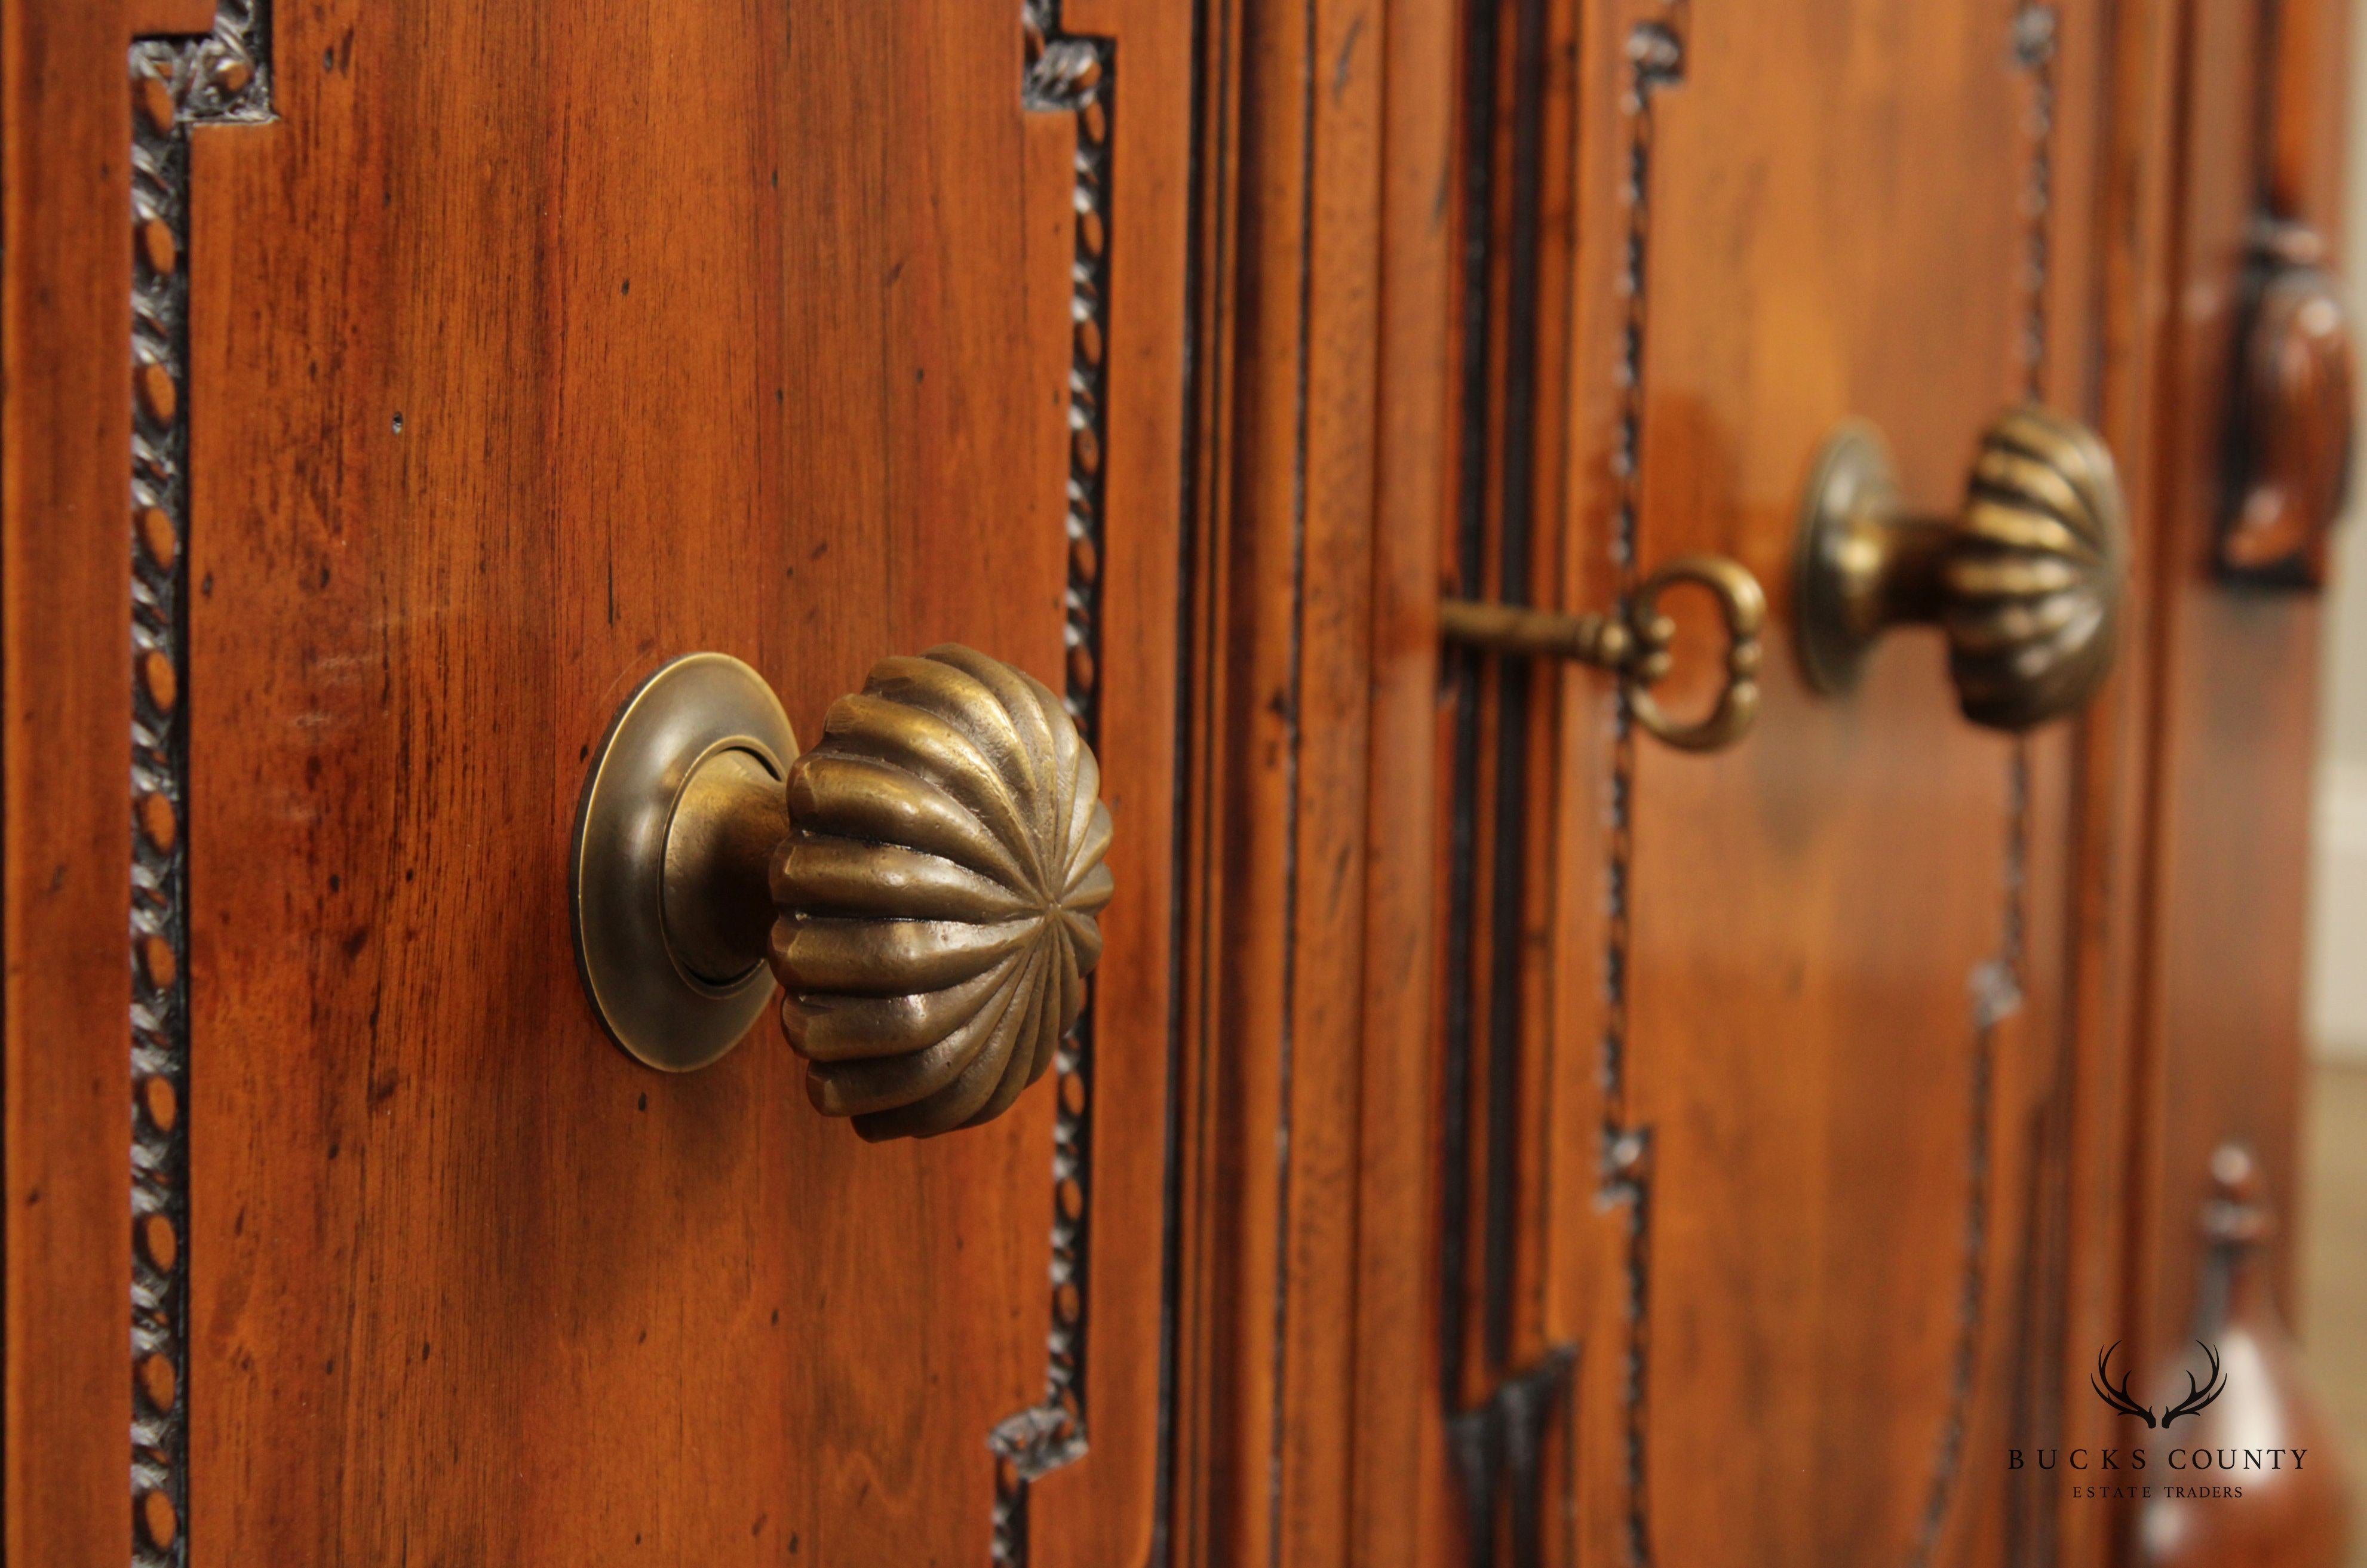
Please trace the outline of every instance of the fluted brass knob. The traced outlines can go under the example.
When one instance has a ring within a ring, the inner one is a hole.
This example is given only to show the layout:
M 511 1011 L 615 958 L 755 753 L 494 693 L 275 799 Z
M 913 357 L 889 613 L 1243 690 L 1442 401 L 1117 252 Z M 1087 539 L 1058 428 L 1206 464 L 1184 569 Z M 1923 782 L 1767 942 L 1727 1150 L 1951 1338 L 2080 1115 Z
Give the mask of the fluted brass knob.
M 680 1071 L 711 1063 L 746 1033 L 780 982 L 784 1032 L 809 1064 L 809 1097 L 871 1139 L 938 1134 L 1000 1115 L 1044 1071 L 1083 1006 L 1084 982 L 1102 949 L 1097 918 L 1114 890 L 1104 859 L 1112 833 L 1095 760 L 1058 698 L 1033 677 L 968 648 L 951 645 L 877 664 L 863 691 L 832 705 L 819 746 L 800 758 L 777 699 L 753 669 L 719 654 L 693 654 L 663 667 L 624 705 L 595 762 L 578 824 L 574 923 L 583 980 L 604 1025 L 625 1050 L 653 1066 Z
M 2007 730 L 2022 730 L 2074 711 L 2091 698 L 2114 660 L 2127 568 L 2125 510 L 2111 457 L 2101 440 L 2075 422 L 2027 405 L 1999 415 L 1984 433 L 1962 507 L 1954 516 L 1921 517 L 1905 512 L 1887 452 L 1873 428 L 1855 423 L 1836 433 L 1820 454 L 1805 499 L 1795 566 L 1796 646 L 1810 685 L 1831 694 L 1852 688 L 1873 642 L 1892 626 L 1929 623 L 1943 629 L 1960 708 L 1975 723 Z
M 825 718 L 823 739 L 789 771 L 790 834 L 774 863 L 771 965 L 786 994 L 781 1015 L 789 1039 L 809 1060 L 809 1093 L 822 1111 L 848 1116 L 866 1139 L 940 1133 L 995 1117 L 1044 1072 L 1083 1005 L 1083 981 L 1102 950 L 1096 916 L 1113 895 L 1104 858 L 1112 830 L 1095 760 L 1054 694 L 1028 675 L 970 649 L 950 646 L 876 665 L 862 694 L 840 699 Z

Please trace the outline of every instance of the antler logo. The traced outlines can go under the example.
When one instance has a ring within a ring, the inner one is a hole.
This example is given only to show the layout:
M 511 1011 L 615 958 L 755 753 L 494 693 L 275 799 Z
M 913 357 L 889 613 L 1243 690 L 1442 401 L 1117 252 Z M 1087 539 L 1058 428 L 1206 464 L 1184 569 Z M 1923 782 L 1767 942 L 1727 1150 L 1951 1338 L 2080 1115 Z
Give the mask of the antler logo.
M 2191 1391 L 2185 1398 L 2164 1412 L 2157 1421 L 2152 1408 L 2135 1402 L 2127 1393 L 2127 1373 L 2117 1386 L 2110 1380 L 2109 1360 L 2120 1343 L 2116 1341 L 2100 1356 L 2097 1370 L 2091 1376 L 2091 1387 L 2109 1406 L 2143 1419 L 2148 1428 L 2167 1429 L 2178 1417 L 2197 1413 L 2216 1399 L 2225 1387 L 2225 1378 L 2215 1348 L 2197 1339 L 2209 1365 L 2208 1377 L 2198 1386 L 2191 1371 L 2187 1372 Z
M 2215 1348 L 2196 1340 L 2208 1360 L 2210 1371 L 2203 1386 L 2197 1387 L 2191 1371 L 2187 1373 L 2190 1385 L 2190 1394 L 2176 1405 L 2165 1411 L 2160 1425 L 2166 1430 L 2179 1416 L 2196 1413 L 2213 1402 L 2225 1388 L 2225 1378 Z
M 2126 1391 L 2126 1372 L 2119 1385 L 2113 1385 L 2109 1377 L 2109 1359 L 2120 1342 L 2116 1341 L 2100 1356 L 2097 1371 L 2091 1374 L 2091 1387 L 2107 1404 L 2126 1414 L 2141 1417 L 2149 1429 L 2158 1426 L 2155 1416 L 2150 1407 L 2135 1403 Z

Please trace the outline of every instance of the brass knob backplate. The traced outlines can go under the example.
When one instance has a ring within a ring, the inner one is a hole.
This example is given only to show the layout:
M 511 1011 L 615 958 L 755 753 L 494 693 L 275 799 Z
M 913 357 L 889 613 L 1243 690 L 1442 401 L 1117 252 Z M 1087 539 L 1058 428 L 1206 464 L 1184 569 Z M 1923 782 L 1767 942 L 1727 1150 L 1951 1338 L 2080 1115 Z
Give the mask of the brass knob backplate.
M 773 844 L 787 834 L 784 780 L 798 749 L 787 716 L 768 684 L 748 665 L 720 653 L 694 653 L 661 667 L 622 705 L 595 757 L 579 809 L 572 866 L 573 927 L 580 973 L 596 1014 L 620 1047 L 648 1065 L 673 1072 L 702 1068 L 730 1050 L 762 1015 L 774 985 L 763 961 L 771 908 L 764 862 L 749 860 L 750 835 L 727 826 L 743 815 L 770 814 Z M 713 943 L 710 921 L 686 931 L 680 917 L 692 910 L 742 919 L 742 949 L 735 962 Z
M 2092 697 L 2114 660 L 2127 569 L 2127 525 L 2110 453 L 2085 427 L 2033 406 L 2001 414 L 1985 432 L 1961 509 L 1954 516 L 1913 516 L 1903 508 L 1890 458 L 1878 434 L 1864 423 L 1847 424 L 1829 440 L 1818 457 L 1804 501 L 1795 579 L 1798 654 L 1810 685 L 1838 694 L 1853 688 L 1872 645 L 1891 626 L 1928 623 L 1943 629 L 1960 707 L 1969 719 L 1990 728 L 2019 731 L 2070 713 Z
M 871 1139 L 938 1134 L 1000 1115 L 1047 1067 L 1079 1015 L 1102 942 L 1097 920 L 1114 888 L 1104 859 L 1112 833 L 1095 760 L 1057 696 L 1029 675 L 967 648 L 951 645 L 876 665 L 863 692 L 832 705 L 819 745 L 800 757 L 782 707 L 757 672 L 723 654 L 692 654 L 661 668 L 622 707 L 592 768 L 579 817 L 573 864 L 575 943 L 585 987 L 603 1025 L 623 1049 L 651 1066 L 680 1072 L 712 1063 L 748 1032 L 779 984 L 784 1033 L 808 1062 L 809 1098 Z

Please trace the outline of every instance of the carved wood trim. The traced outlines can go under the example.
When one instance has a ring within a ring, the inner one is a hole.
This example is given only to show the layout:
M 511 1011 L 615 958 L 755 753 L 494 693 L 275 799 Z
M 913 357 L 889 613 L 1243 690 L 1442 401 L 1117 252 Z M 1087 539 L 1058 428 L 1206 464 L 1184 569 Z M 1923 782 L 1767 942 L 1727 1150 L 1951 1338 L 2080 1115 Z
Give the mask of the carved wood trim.
M 2349 314 L 2330 265 L 2329 247 L 2319 231 L 2301 222 L 2265 218 L 2259 221 L 2247 270 L 2229 424 L 2228 481 L 2215 563 L 2225 580 L 2255 587 L 2313 590 L 2325 586 L 2328 539 L 2347 503 L 2351 471 L 2355 400 L 2355 351 Z
M 1101 570 L 1104 556 L 1104 476 L 1115 40 L 1063 32 L 1059 0 L 1023 0 L 1023 104 L 1031 112 L 1069 114 L 1075 127 L 1070 365 L 1068 383 L 1069 460 L 1064 516 L 1069 570 L 1065 592 L 1066 706 L 1090 745 L 1100 740 Z M 1034 1480 L 1082 1459 L 1089 1449 L 1086 1396 L 1094 1010 L 1090 980 L 1085 1008 L 1055 1060 L 1056 1099 L 1047 1382 L 1044 1400 L 997 1423 L 987 1440 L 996 1461 L 991 1561 L 1001 1568 L 1023 1568 L 1029 1557 L 1028 1490 Z
M 2214 563 L 2225 581 L 2256 589 L 2315 591 L 2326 584 L 2327 536 L 2345 511 L 2350 487 L 2356 387 L 2354 333 L 2338 278 L 2344 188 L 2340 156 L 2349 94 L 2350 6 L 2316 0 L 2264 0 L 2258 9 L 2260 49 L 2256 66 L 2259 141 L 2248 155 L 2255 171 L 2254 210 L 2226 416 L 2226 476 Z
M 1623 698 L 1617 716 L 1610 774 L 1601 1077 L 1603 1091 L 1601 1200 L 1626 1211 L 1625 1376 L 1618 1395 L 1624 1416 L 1627 1496 L 1625 1531 L 1627 1562 L 1647 1566 L 1653 1561 L 1649 1444 L 1652 1126 L 1628 1120 L 1630 914 L 1634 900 L 1632 822 L 1636 775 L 1633 716 Z M 1947 1412 L 1928 1482 L 1922 1528 L 1908 1557 L 1915 1565 L 1933 1560 L 1962 1476 L 1965 1438 L 1983 1337 L 1993 1162 L 1996 1031 L 2021 1009 L 2030 841 L 2030 757 L 2026 741 L 2017 741 L 2008 761 L 2010 806 L 2003 845 L 2001 934 L 1999 951 L 1972 976 L 1974 1057 L 1956 1341 Z M 1620 293 L 1626 305 L 1616 385 L 1621 389 L 1614 471 L 1618 486 L 1610 553 L 1622 597 L 1636 592 L 1646 381 L 1653 104 L 1659 90 L 1683 81 L 1690 6 L 1680 0 L 1656 19 L 1638 22 L 1627 33 L 1626 142 L 1621 197 L 1628 218 Z M 2031 0 L 2012 18 L 2013 64 L 2030 77 L 2033 101 L 2023 186 L 2027 220 L 2017 354 L 2026 393 L 2038 398 L 2046 389 L 2058 13 L 2051 0 Z
M 131 537 L 135 691 L 130 782 L 134 867 L 130 906 L 131 960 L 132 1371 L 135 1387 L 130 1469 L 138 1568 L 187 1563 L 188 1012 L 187 861 L 187 269 L 189 134 L 195 125 L 272 119 L 269 0 L 221 0 L 211 33 L 137 39 L 130 52 L 133 208 Z M 1114 39 L 1063 32 L 1059 0 L 1024 0 L 1023 101 L 1029 111 L 1071 115 L 1077 136 L 1070 356 L 1064 702 L 1089 740 L 1098 740 Z M 1028 1484 L 1086 1453 L 1086 1350 L 1093 1010 L 1090 992 L 1084 1013 L 1058 1058 L 1047 1386 L 1043 1401 L 998 1423 L 988 1440 L 997 1461 L 993 1561 L 1025 1562 Z
M 1540 1032 L 1525 995 L 1534 953 L 1519 937 L 1543 877 L 1535 869 L 1542 798 L 1535 786 L 1541 702 L 1550 692 L 1530 661 L 1449 645 L 1438 666 L 1454 710 L 1448 765 L 1443 1106 L 1438 1181 L 1445 1224 L 1438 1252 L 1439 1380 L 1445 1444 L 1460 1499 L 1461 1562 L 1536 1563 L 1549 1520 L 1562 1506 L 1546 1474 L 1553 1429 L 1569 1408 L 1578 1355 L 1569 1342 L 1531 1343 L 1522 1325 L 1523 1162 L 1533 1156 L 1531 1055 Z M 1557 102 L 1551 64 L 1557 24 L 1575 20 L 1547 0 L 1491 0 L 1465 8 L 1461 50 L 1459 336 L 1453 492 L 1453 595 L 1535 605 L 1553 549 L 1564 454 L 1552 433 L 1557 376 L 1568 370 L 1551 302 L 1567 256 L 1549 212 L 1558 164 L 1549 130 Z
M 1652 1562 L 1648 1469 L 1650 1339 L 1651 1126 L 1629 1122 L 1627 1102 L 1636 720 L 1624 688 L 1615 713 L 1609 797 L 1610 827 L 1605 872 L 1606 926 L 1603 964 L 1602 1201 L 1626 1212 L 1625 1317 L 1628 1343 L 1619 1396 L 1624 1416 L 1627 1490 L 1625 1527 L 1628 1561 L 1640 1566 Z M 1614 466 L 1618 486 L 1610 552 L 1622 604 L 1637 592 L 1649 295 L 1648 245 L 1655 99 L 1659 92 L 1683 80 L 1690 0 L 1678 0 L 1660 19 L 1636 23 L 1626 37 L 1628 88 L 1623 104 L 1628 132 L 1622 197 L 1628 221 L 1621 289 L 1627 307 L 1616 384 L 1622 389 Z
M 1999 949 L 1970 976 L 1973 1057 L 1956 1334 L 1946 1413 L 1930 1469 L 1920 1528 L 1908 1562 L 1918 1568 L 1936 1559 L 1963 1476 L 1965 1442 L 1986 1329 L 1990 1217 L 1995 1184 L 1994 1157 L 1998 1031 L 2023 1007 L 2032 833 L 2032 755 L 2029 739 L 2016 736 L 2008 757 Z M 2019 350 L 2022 396 L 2042 403 L 2050 389 L 2049 310 L 2057 85 L 2061 17 L 2054 0 L 2026 0 L 2011 19 L 2012 64 L 2028 79 L 2030 99 L 2023 186 L 2025 221 Z
M 139 1568 L 180 1568 L 187 1562 L 189 997 L 187 893 L 188 447 L 187 358 L 189 139 L 193 126 L 271 118 L 268 0 L 221 0 L 210 34 L 139 39 L 130 47 L 132 288 L 131 307 L 130 591 L 134 685 L 130 780 L 132 855 L 129 911 L 130 952 L 130 1372 L 134 1389 L 129 1478 L 134 1519 L 131 1562 Z

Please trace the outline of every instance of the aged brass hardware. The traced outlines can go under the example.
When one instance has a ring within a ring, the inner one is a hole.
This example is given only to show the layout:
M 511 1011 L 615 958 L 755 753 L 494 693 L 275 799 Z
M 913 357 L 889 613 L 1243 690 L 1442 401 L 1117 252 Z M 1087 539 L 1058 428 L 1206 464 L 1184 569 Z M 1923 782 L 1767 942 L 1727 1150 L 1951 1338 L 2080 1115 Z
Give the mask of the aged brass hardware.
M 1101 945 L 1097 917 L 1114 891 L 1104 859 L 1112 830 L 1094 758 L 1057 696 L 1024 672 L 964 647 L 947 645 L 875 665 L 863 691 L 832 705 L 818 746 L 800 756 L 780 705 L 753 669 L 719 653 L 690 654 L 662 668 L 623 705 L 591 770 L 579 818 L 574 860 L 574 930 L 583 981 L 605 1027 L 626 1051 L 655 1067 L 685 1071 L 714 1061 L 741 1039 L 780 983 L 784 1033 L 808 1063 L 808 1095 L 824 1113 L 849 1116 L 866 1139 L 934 1134 L 998 1116 L 1045 1069 L 1079 1013 Z
M 1757 714 L 1765 599 L 1755 576 L 1737 562 L 1719 557 L 1687 555 L 1673 559 L 1645 581 L 1631 597 L 1623 617 L 1596 613 L 1559 613 L 1502 604 L 1449 598 L 1441 604 L 1441 632 L 1447 640 L 1501 655 L 1561 659 L 1614 671 L 1622 681 L 1632 715 L 1643 730 L 1676 749 L 1703 751 L 1722 749 L 1743 737 Z M 1717 604 L 1727 638 L 1724 684 L 1711 712 L 1697 721 L 1678 720 L 1664 711 L 1650 689 L 1670 670 L 1674 623 L 1660 608 L 1669 590 L 1687 582 L 1708 590 Z
M 574 934 L 581 975 L 597 1013 L 618 1044 L 650 1066 L 678 1072 L 704 1066 L 730 1048 L 760 1016 L 773 987 L 763 964 L 769 892 L 752 942 L 706 924 L 673 932 L 668 924 L 708 901 L 687 896 L 694 886 L 719 892 L 715 908 L 748 914 L 747 873 L 722 852 L 746 848 L 748 835 L 721 826 L 724 784 L 743 782 L 751 766 L 779 787 L 798 750 L 787 716 L 768 685 L 747 665 L 723 655 L 699 652 L 672 661 L 654 673 L 621 706 L 595 758 L 579 809 L 572 871 Z
M 2113 660 L 2128 557 L 2124 507 L 2111 456 L 2100 439 L 2076 423 L 2031 405 L 1999 414 L 1984 434 L 1961 510 L 1953 516 L 1915 516 L 1905 512 L 1889 457 L 1876 431 L 1860 422 L 1842 426 L 1819 453 L 1804 501 L 1795 568 L 1798 651 L 1810 685 L 1828 694 L 1850 691 L 1873 644 L 1892 626 L 1929 623 L 1944 630 L 1960 708 L 1973 722 L 2005 730 L 2022 730 L 2072 712 L 2092 697 Z

